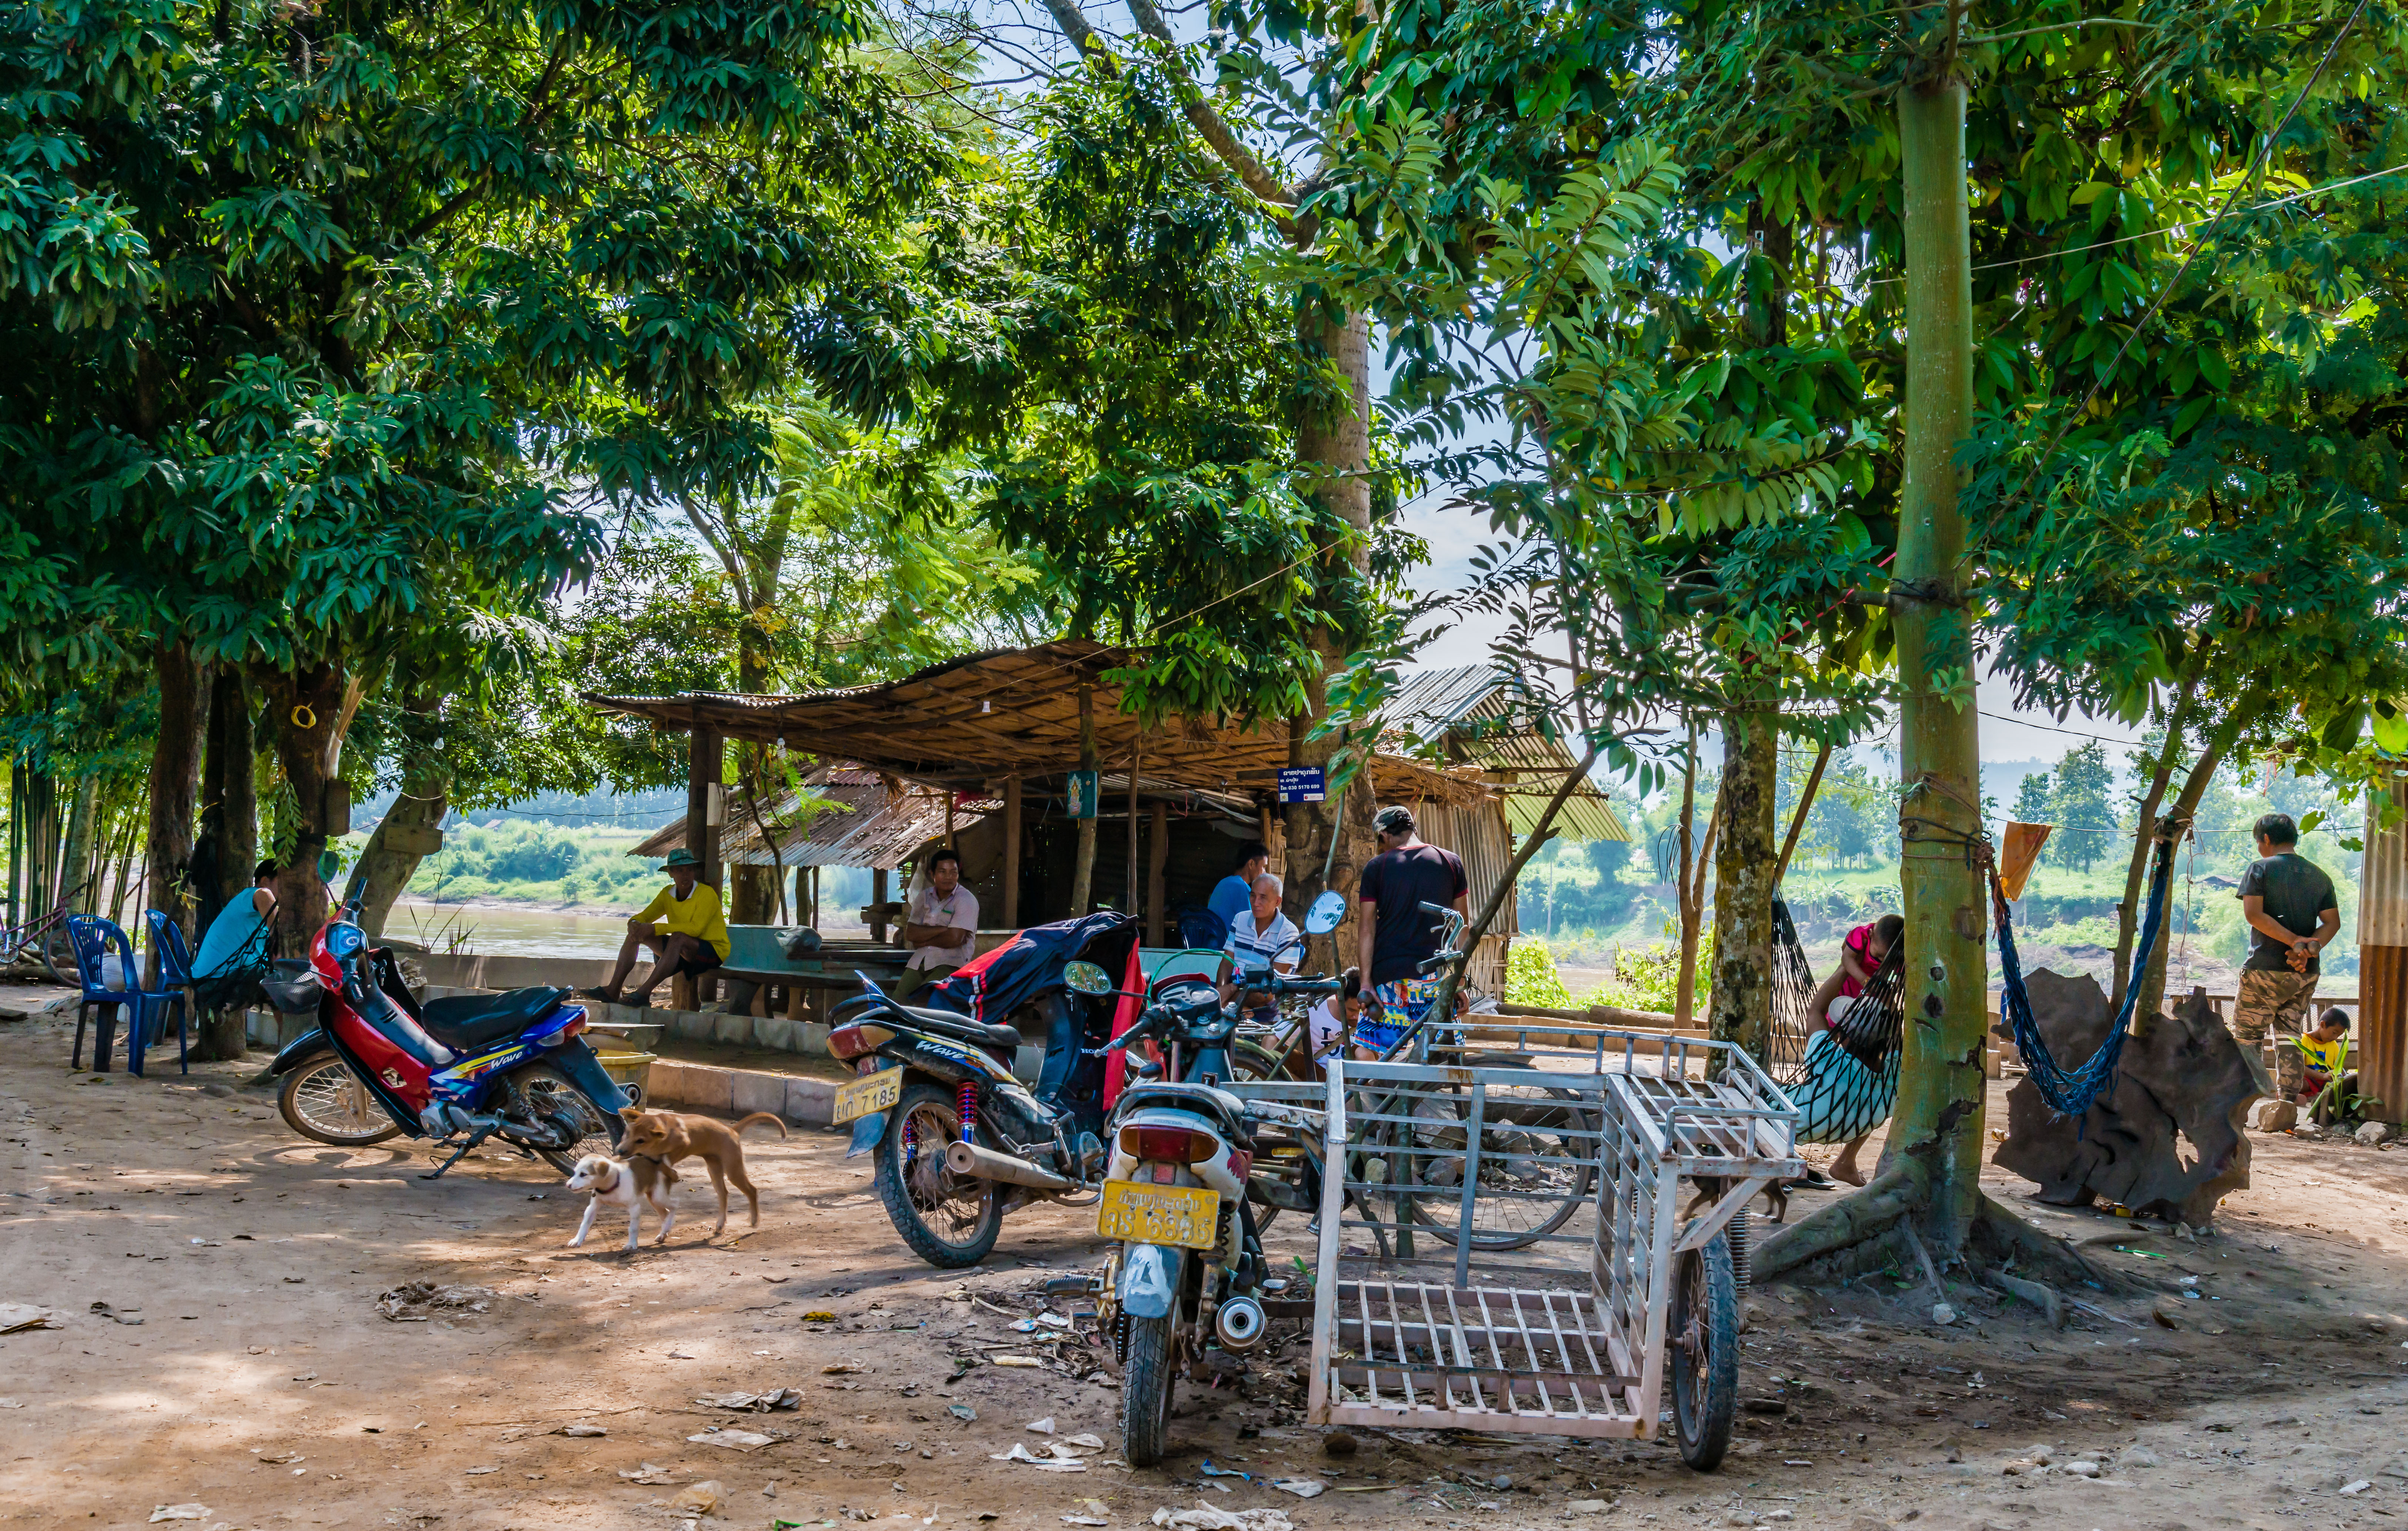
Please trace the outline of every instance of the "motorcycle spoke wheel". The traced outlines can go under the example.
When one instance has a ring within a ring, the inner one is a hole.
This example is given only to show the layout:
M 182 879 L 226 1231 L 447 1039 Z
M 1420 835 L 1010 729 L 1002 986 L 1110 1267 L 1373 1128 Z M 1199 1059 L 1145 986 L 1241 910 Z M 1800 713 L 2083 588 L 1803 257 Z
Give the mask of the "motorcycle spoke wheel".
M 511 1116 L 521 1122 L 549 1126 L 560 1121 L 568 1123 L 577 1139 L 564 1149 L 537 1149 L 541 1157 L 565 1175 L 573 1172 L 578 1161 L 589 1155 L 613 1153 L 623 1124 L 620 1119 L 600 1109 L 571 1080 L 549 1065 L 537 1065 L 510 1076 Z
M 959 1133 L 960 1118 L 951 1091 L 926 1082 L 908 1087 L 878 1148 L 878 1190 L 894 1224 L 915 1253 L 939 1267 L 954 1268 L 977 1264 L 992 1248 L 1001 1229 L 1001 1187 L 982 1177 L 955 1175 L 945 1164 L 944 1150 Z
M 329 1052 L 286 1075 L 279 1092 L 279 1109 L 294 1131 L 315 1141 L 348 1147 L 365 1146 L 387 1140 L 401 1131 L 364 1083 L 359 1082 L 340 1058 Z

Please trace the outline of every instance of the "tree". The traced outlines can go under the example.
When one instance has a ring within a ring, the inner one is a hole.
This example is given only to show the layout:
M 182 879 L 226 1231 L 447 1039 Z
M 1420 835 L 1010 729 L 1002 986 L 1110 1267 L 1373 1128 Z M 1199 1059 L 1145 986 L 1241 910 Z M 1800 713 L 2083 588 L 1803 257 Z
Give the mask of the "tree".
M 2048 772 L 2028 772 L 2018 783 L 2014 816 L 2017 822 L 2034 823 L 2053 823 L 2052 782 Z
M 1143 650 L 1118 680 L 1125 707 L 1149 718 L 1288 719 L 1294 763 L 1346 773 L 1337 737 L 1318 737 L 1327 675 L 1346 653 L 1379 634 L 1415 544 L 1397 532 L 1395 475 L 1372 454 L 1363 330 L 1318 295 L 1265 282 L 1266 246 L 1311 236 L 1291 217 L 1293 203 L 1197 92 L 1184 56 L 1162 46 L 1160 16 L 1141 6 L 1138 38 L 1107 38 L 1067 1 L 1053 11 L 1086 63 L 1025 103 L 1025 147 L 1004 155 L 981 196 L 962 196 L 933 218 L 917 263 L 810 316 L 821 395 L 863 419 L 908 422 L 926 451 L 974 462 L 982 480 L 970 508 L 1039 575 L 1032 590 L 1063 631 Z M 1347 887 L 1368 847 L 1371 799 L 1359 790 L 1288 808 L 1286 899 L 1297 914 L 1319 892 L 1341 796 L 1348 822 L 1330 876 Z
M 767 475 L 767 435 L 741 407 L 779 367 L 785 333 L 766 308 L 843 270 L 907 188 L 940 180 L 945 152 L 846 50 L 866 29 L 847 7 L 533 7 L 505 0 L 319 10 L 258 1 L 72 0 L 21 15 L 0 36 L 0 114 L 18 146 L 41 146 L 13 169 L 0 237 L 0 329 L 22 363 L 0 387 L 0 542 L 13 553 L 5 622 L 22 658 L 62 668 L 106 641 L 161 657 L 163 688 L 181 695 L 187 662 L 244 667 L 293 804 L 280 923 L 289 942 L 315 923 L 323 900 L 312 871 L 350 723 L 427 612 L 523 614 L 599 553 L 599 525 L 564 481 L 624 498 L 718 490 Z M 162 780 L 186 780 L 199 708 L 177 705 L 160 744 Z M 150 840 L 171 861 L 182 837 L 171 823 Z M 153 799 L 170 816 L 188 799 L 179 790 Z
M 2052 859 L 2086 873 L 2106 851 L 2117 826 L 2112 798 L 2114 773 L 2101 742 L 2093 740 L 2069 751 L 2061 759 L 2048 793 L 2046 820 L 2056 825 L 2048 850 Z

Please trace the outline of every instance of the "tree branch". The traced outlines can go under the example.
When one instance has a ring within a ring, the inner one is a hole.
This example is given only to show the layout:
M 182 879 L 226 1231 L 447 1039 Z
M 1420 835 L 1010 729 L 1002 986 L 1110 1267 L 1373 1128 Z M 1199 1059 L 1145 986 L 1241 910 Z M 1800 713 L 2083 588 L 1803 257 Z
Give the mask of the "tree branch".
M 1292 209 L 1297 200 L 1296 193 L 1252 153 L 1204 97 L 1183 68 L 1172 70 L 1183 110 L 1192 125 L 1250 192 L 1266 202 Z M 1160 10 L 1149 0 L 1126 0 L 1140 30 L 1175 51 L 1177 43 Z

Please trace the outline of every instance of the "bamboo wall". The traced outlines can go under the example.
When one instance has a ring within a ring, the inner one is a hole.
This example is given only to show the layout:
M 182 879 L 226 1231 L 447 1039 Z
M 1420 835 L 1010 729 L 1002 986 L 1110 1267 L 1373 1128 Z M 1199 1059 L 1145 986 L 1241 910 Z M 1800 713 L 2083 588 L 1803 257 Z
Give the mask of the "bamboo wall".
M 2394 781 L 2387 795 L 2370 793 L 2358 926 L 2361 964 L 2358 1042 L 2361 1093 L 2382 1100 L 2381 1118 L 2395 1123 L 2408 1122 L 2408 815 L 2386 829 L 2380 825 L 2386 795 L 2396 814 L 2408 809 L 2408 782 Z

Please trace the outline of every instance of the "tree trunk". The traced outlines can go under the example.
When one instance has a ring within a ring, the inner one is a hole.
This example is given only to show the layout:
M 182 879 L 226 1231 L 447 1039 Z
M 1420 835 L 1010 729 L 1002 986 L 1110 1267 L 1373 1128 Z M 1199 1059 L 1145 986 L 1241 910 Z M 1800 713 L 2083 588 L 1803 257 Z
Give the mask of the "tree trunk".
M 1772 947 L 1772 905 L 1776 881 L 1775 804 L 1779 758 L 1777 715 L 1770 708 L 1727 714 L 1724 725 L 1725 754 L 1720 798 L 1721 831 L 1714 845 L 1716 946 L 1707 1028 L 1711 1038 L 1737 1043 L 1757 1061 L 1767 1057 L 1770 1050 Z
M 414 762 L 415 768 L 405 774 L 396 800 L 371 835 L 360 860 L 361 928 L 373 939 L 383 935 L 393 909 L 423 859 L 439 841 L 440 825 L 448 811 L 448 774 L 431 751 Z
M 1693 828 L 1696 779 L 1698 774 L 1697 730 L 1693 720 L 1689 726 L 1688 767 L 1684 775 L 1682 814 L 1679 829 L 1680 863 L 1677 869 L 1676 904 L 1679 919 L 1679 968 L 1676 980 L 1675 1025 L 1685 1028 L 1693 1019 L 1696 1004 L 1695 977 L 1701 937 L 1705 873 L 1710 861 L 1722 806 L 1719 788 L 1700 841 Z
M 196 664 L 188 646 L 180 641 L 161 644 L 153 653 L 154 674 L 160 692 L 159 723 L 150 775 L 145 854 L 150 907 L 162 909 L 182 928 L 189 951 L 198 947 L 197 892 L 190 883 L 204 737 L 208 728 L 212 678 L 209 666 Z
M 1794 807 L 1792 819 L 1784 838 L 1774 870 L 1775 887 L 1785 878 L 1785 872 L 1799 841 L 1832 752 L 1832 746 L 1826 742 L 1820 747 L 1813 766 Z
M 321 661 L 291 673 L 262 667 L 253 672 L 267 705 L 267 724 L 278 761 L 296 801 L 296 830 L 289 856 L 278 871 L 275 925 L 280 951 L 295 954 L 303 953 L 327 916 L 326 887 L 319 873 L 319 859 L 330 841 L 325 809 L 326 788 L 336 778 L 347 713 L 347 673 L 339 662 Z
M 1069 918 L 1084 917 L 1091 906 L 1099 803 L 1092 800 L 1085 804 L 1086 813 L 1076 822 L 1076 839 Z M 1099 769 L 1094 725 L 1092 686 L 1082 682 L 1078 690 L 1078 711 L 1080 725 L 1080 770 L 1093 774 Z M 1089 795 L 1099 798 L 1099 788 Z
M 194 901 L 195 932 L 205 933 L 224 905 L 250 886 L 258 856 L 256 774 L 257 758 L 252 705 L 244 675 L 238 667 L 221 663 L 212 678 L 205 730 L 207 747 L 201 778 L 199 825 L 190 860 L 189 879 Z
M 61 855 L 61 886 L 66 893 L 68 906 L 79 912 L 93 912 L 99 907 L 96 876 L 92 864 L 98 787 L 97 776 L 88 776 L 70 782 L 70 805 Z
M 1308 356 L 1326 355 L 1347 382 L 1350 394 L 1343 408 L 1307 413 L 1297 433 L 1297 458 L 1310 477 L 1304 491 L 1346 525 L 1342 539 L 1325 538 L 1320 551 L 1326 573 L 1332 555 L 1342 555 L 1358 573 L 1367 567 L 1371 500 L 1369 479 L 1370 368 L 1368 321 L 1361 315 L 1335 318 L 1319 304 L 1308 304 L 1298 322 L 1299 342 Z M 1378 807 L 1367 754 L 1346 791 L 1330 793 L 1323 803 L 1284 804 L 1282 810 L 1286 840 L 1283 907 L 1297 922 L 1323 892 L 1334 889 L 1347 895 L 1347 914 L 1330 938 L 1340 957 L 1359 948 L 1357 902 L 1353 895 L 1373 847 L 1370 822 Z M 1305 682 L 1306 709 L 1288 720 L 1290 766 L 1333 769 L 1346 743 L 1336 737 L 1311 738 L 1327 714 L 1326 680 L 1346 658 L 1326 628 L 1311 636 L 1321 674 Z
M 2168 718 L 2166 742 L 2150 770 L 2149 784 L 2140 806 L 2123 899 L 2117 906 L 2118 937 L 2114 959 L 2110 1009 L 2120 1006 L 2128 986 L 2156 820 L 2180 751 L 2183 731 L 2188 721 L 2195 686 L 2195 677 L 2185 683 Z
M 2200 758 L 2192 766 L 2169 815 L 2186 825 L 2195 813 L 2198 803 L 2239 736 L 2258 712 L 2263 703 L 2240 704 L 2208 737 Z M 2135 1010 L 2135 1029 L 2145 1026 L 2162 1010 L 2168 964 L 2172 943 L 2170 932 L 2161 928 L 2159 939 L 2142 980 L 2142 991 Z M 2143 824 L 2143 846 L 2152 825 Z
M 1925 1238 L 1946 1259 L 1958 1254 L 1982 1206 L 1978 1180 L 1984 1138 L 1986 903 L 1971 844 L 1982 834 L 1974 659 L 1963 593 L 1966 530 L 1954 452 L 1972 422 L 1970 239 L 1964 154 L 1965 88 L 1960 81 L 1905 87 L 1899 99 L 1903 168 L 1907 351 L 1903 502 L 1896 568 L 1898 659 L 1901 688 L 1901 816 L 1907 1020 L 1900 1080 L 1882 1167 L 1885 1172 L 1913 1158 L 1929 1190 L 1917 1213 Z

